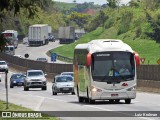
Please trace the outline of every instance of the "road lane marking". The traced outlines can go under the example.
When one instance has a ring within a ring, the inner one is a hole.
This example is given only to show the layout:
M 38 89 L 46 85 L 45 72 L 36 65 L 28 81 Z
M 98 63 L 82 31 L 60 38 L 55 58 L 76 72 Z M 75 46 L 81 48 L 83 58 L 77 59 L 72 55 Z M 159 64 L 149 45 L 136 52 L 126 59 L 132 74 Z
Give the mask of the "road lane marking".
M 41 99 L 34 110 L 37 111 L 39 111 L 42 104 L 45 98 L 44 97 L 42 98 Z

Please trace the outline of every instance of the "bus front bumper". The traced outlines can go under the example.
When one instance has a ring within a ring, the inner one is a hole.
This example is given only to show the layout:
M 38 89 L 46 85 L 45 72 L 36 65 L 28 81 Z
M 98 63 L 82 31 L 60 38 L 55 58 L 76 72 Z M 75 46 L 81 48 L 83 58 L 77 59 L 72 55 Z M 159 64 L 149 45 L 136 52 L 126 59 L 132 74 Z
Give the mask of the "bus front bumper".
M 135 99 L 136 97 L 136 92 L 134 91 L 128 91 L 124 92 L 104 92 L 100 93 L 96 92 L 92 92 L 92 93 L 91 97 L 92 95 L 91 99 L 96 100 L 110 100 L 114 99 L 112 100 L 117 99 Z

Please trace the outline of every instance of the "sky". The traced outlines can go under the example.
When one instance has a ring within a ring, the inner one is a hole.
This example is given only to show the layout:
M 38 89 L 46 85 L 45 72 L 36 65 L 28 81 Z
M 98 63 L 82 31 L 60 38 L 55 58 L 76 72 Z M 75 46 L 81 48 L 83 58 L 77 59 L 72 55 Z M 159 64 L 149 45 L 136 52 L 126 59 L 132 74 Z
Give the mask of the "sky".
M 92 2 L 94 2 L 96 4 L 103 5 L 101 4 L 106 4 L 106 0 L 76 0 L 77 3 Z M 66 2 L 71 3 L 74 1 L 72 0 L 52 0 L 55 1 Z M 121 0 L 122 4 L 126 4 L 131 0 Z

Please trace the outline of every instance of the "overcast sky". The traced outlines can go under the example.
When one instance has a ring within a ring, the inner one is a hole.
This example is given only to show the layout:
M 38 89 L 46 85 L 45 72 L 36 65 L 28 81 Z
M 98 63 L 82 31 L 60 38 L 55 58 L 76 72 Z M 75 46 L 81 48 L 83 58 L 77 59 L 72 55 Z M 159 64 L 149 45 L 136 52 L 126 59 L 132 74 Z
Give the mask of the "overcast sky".
M 76 0 L 77 3 L 92 2 L 94 2 L 96 4 L 103 5 L 101 4 L 106 4 L 106 0 Z M 72 0 L 52 0 L 55 1 L 66 2 L 71 3 L 74 1 Z M 121 0 L 122 4 L 125 4 L 129 2 L 131 0 Z

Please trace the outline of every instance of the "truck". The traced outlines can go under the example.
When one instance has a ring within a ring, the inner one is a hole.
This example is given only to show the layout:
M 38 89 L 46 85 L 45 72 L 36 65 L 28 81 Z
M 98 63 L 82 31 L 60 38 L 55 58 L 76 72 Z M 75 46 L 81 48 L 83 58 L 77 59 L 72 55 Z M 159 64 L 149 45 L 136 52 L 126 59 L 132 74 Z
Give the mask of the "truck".
M 67 43 L 71 43 L 75 41 L 75 28 L 70 26 L 66 26 L 68 27 L 59 27 L 58 35 L 59 41 L 60 44 Z
M 29 46 L 37 45 L 41 46 L 47 44 L 48 44 L 48 24 L 34 24 L 36 25 L 29 26 L 29 27 L 28 42 Z
M 7 40 L 7 45 L 13 45 L 16 49 L 18 46 L 18 32 L 15 30 L 6 30 L 3 32 L 2 33 Z

